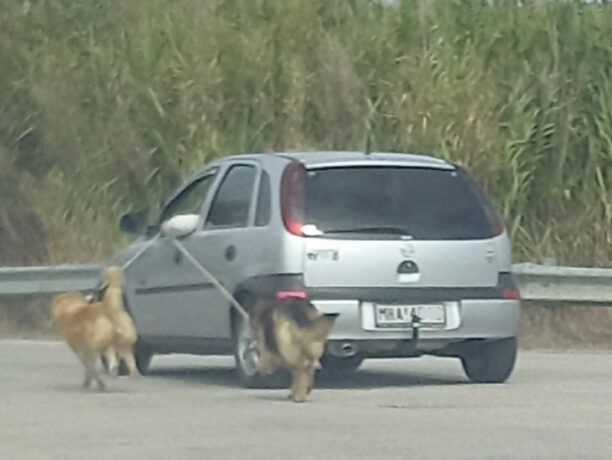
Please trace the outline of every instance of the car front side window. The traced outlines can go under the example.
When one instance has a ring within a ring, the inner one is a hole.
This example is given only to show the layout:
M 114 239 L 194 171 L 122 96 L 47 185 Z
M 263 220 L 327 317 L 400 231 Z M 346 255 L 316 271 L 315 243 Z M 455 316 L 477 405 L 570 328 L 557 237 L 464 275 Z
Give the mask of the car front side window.
M 215 173 L 211 173 L 195 180 L 190 184 L 171 201 L 164 209 L 159 220 L 159 224 L 177 215 L 192 214 L 200 214 L 205 200 L 215 177 Z

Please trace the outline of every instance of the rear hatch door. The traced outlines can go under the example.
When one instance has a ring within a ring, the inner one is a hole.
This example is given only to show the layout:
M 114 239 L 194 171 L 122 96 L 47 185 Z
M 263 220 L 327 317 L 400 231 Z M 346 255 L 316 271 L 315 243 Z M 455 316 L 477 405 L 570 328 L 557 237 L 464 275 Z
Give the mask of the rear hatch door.
M 498 273 L 496 269 L 494 235 L 487 213 L 475 192 L 460 170 L 453 169 L 391 166 L 345 166 L 311 169 L 307 172 L 305 200 L 305 241 L 304 274 L 306 287 L 467 287 L 496 286 Z

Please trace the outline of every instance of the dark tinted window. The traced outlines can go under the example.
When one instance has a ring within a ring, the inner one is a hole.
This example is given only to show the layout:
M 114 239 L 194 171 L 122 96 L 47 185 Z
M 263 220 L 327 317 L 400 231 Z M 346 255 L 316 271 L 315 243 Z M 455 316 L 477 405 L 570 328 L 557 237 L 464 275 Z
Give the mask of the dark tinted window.
M 251 166 L 241 165 L 231 167 L 223 180 L 211 206 L 206 226 L 209 227 L 243 227 L 247 225 L 248 221 L 248 216 L 254 184 L 255 174 L 255 168 Z
M 255 222 L 255 226 L 264 226 L 269 223 L 271 214 L 271 188 L 269 175 L 264 170 L 262 172 L 259 189 Z
M 457 171 L 415 168 L 389 167 L 352 167 L 309 170 L 306 186 L 306 224 L 315 225 L 318 230 L 330 235 L 353 237 L 360 234 L 368 237 L 372 235 L 409 236 L 415 239 L 435 240 L 456 239 L 478 239 L 491 237 L 491 230 L 485 213 L 471 187 Z

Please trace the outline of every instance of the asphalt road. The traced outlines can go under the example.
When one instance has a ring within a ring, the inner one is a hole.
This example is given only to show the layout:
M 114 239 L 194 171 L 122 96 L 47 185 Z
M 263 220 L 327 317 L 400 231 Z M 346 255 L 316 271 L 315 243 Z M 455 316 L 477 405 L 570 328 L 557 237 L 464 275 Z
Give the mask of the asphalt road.
M 82 370 L 63 342 L 0 341 L 0 459 L 266 459 L 481 459 L 612 459 L 612 353 L 577 353 L 522 352 L 512 378 L 504 385 L 468 384 L 457 360 L 429 358 L 367 362 L 358 373 L 338 379 L 319 375 L 315 390 L 306 404 L 295 404 L 286 400 L 287 390 L 245 390 L 235 380 L 230 357 L 157 356 L 153 363 L 154 375 L 136 380 L 121 378 L 111 382 L 109 392 L 81 391 Z

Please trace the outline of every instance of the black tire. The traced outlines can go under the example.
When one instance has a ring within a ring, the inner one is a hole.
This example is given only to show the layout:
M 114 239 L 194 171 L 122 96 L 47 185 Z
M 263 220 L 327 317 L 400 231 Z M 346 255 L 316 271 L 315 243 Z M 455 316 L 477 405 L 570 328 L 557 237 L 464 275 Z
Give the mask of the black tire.
M 346 373 L 356 371 L 364 360 L 365 356 L 358 354 L 348 357 L 339 357 L 329 354 L 325 354 L 321 357 L 320 362 L 321 366 L 324 371 L 330 373 Z
M 233 317 L 233 328 L 232 326 L 234 356 L 235 362 L 236 372 L 242 385 L 247 388 L 275 388 L 286 387 L 288 383 L 287 373 L 282 371 L 276 372 L 272 376 L 264 375 L 257 371 L 257 353 L 256 349 L 257 345 L 256 341 L 252 334 L 249 322 L 237 312 Z M 248 311 L 249 306 L 254 305 L 254 299 L 242 303 Z
M 477 383 L 502 383 L 506 381 L 511 374 L 515 365 L 517 353 L 517 341 L 516 337 L 499 340 L 485 341 L 480 343 L 474 344 L 467 350 L 460 357 L 464 371 L 470 380 Z
M 148 347 L 141 345 L 140 346 L 137 342 L 134 353 L 136 364 L 138 371 L 141 375 L 150 375 L 150 366 L 154 355 L 152 351 Z

